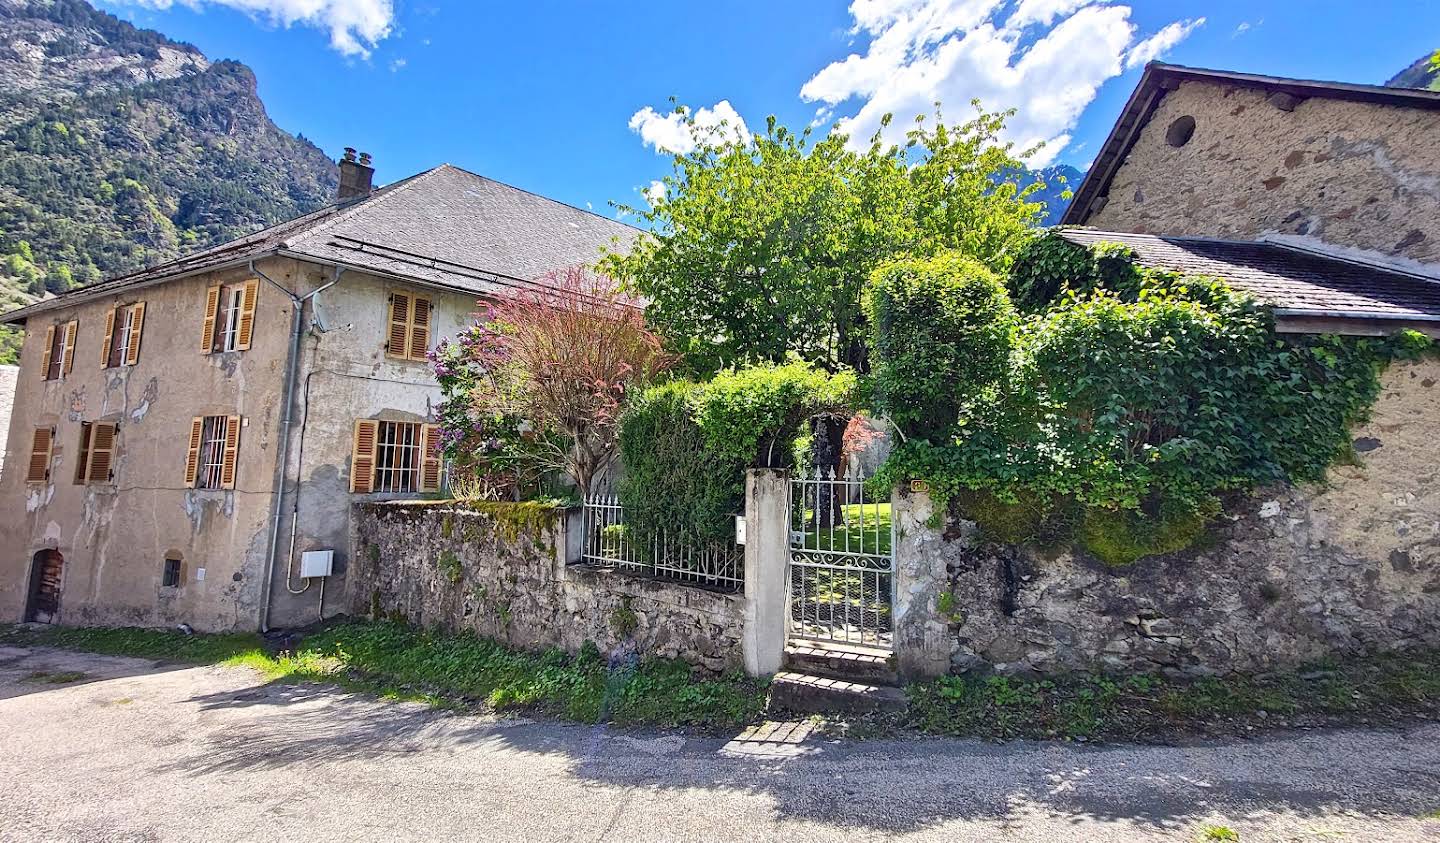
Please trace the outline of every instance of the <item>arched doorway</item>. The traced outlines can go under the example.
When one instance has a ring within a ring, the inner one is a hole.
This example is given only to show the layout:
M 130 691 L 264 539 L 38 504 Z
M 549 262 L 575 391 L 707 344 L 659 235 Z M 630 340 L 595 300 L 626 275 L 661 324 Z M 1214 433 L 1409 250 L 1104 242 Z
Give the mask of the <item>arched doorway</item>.
M 60 601 L 63 564 L 63 556 L 57 549 L 43 549 L 33 556 L 28 598 L 24 620 L 30 622 L 53 623 L 58 615 Z

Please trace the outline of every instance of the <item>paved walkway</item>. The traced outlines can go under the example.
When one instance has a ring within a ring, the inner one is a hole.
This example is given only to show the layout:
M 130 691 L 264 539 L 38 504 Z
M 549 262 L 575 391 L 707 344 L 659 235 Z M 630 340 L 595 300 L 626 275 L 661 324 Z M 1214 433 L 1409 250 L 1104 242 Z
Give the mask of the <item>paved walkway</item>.
M 1224 823 L 1247 841 L 1440 841 L 1440 823 L 1417 818 L 1440 807 L 1440 724 L 1400 731 L 1345 731 L 1180 747 L 1094 747 L 1020 742 L 1002 745 L 950 740 L 839 742 L 818 739 L 802 724 L 777 724 L 730 740 L 443 714 L 417 705 L 386 703 L 315 685 L 269 685 L 245 669 L 159 667 L 147 661 L 0 647 L 0 840 L 480 839 L 497 841 L 602 840 L 764 840 L 845 841 L 900 838 L 945 841 L 1190 841 L 1205 823 Z

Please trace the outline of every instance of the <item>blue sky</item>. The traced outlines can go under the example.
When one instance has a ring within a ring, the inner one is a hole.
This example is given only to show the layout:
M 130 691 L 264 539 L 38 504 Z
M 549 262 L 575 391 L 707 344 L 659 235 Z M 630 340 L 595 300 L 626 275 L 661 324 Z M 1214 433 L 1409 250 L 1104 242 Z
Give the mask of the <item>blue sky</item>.
M 915 111 L 940 96 L 949 115 L 961 117 L 977 94 L 991 108 L 1016 107 L 1015 140 L 1048 140 L 1042 158 L 1083 167 L 1091 160 L 1149 56 L 1187 65 L 1378 84 L 1440 43 L 1440 3 L 1429 0 L 1235 0 L 858 0 L 852 4 L 814 0 L 650 3 L 551 2 L 497 3 L 436 0 L 99 0 L 105 10 L 199 47 L 212 59 L 235 58 L 254 68 L 269 114 L 286 130 L 302 133 L 333 156 L 349 144 L 374 153 L 380 181 L 392 181 L 446 161 L 575 205 L 611 214 L 610 200 L 643 204 L 642 189 L 669 171 L 668 157 L 657 152 L 686 142 L 664 118 L 670 98 L 761 129 L 768 114 L 793 127 L 847 120 L 868 135 L 882 111 Z

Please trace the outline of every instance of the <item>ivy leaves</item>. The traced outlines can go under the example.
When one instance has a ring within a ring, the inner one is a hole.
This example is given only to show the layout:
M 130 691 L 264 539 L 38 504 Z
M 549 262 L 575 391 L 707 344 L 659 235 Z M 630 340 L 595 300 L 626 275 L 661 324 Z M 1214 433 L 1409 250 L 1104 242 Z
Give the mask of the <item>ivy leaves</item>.
M 1350 447 L 1350 427 L 1364 419 L 1379 391 L 1379 375 L 1390 361 L 1423 353 L 1431 341 L 1412 331 L 1387 339 L 1277 334 L 1269 311 L 1215 279 L 1181 276 L 1137 267 L 1127 249 L 1106 243 L 1086 249 L 1049 233 L 1028 243 L 1008 277 L 1008 289 L 1035 314 L 1021 320 L 1013 344 L 970 345 L 961 356 L 950 338 L 994 324 L 994 310 L 947 310 L 945 283 L 920 291 L 929 303 L 906 302 L 906 314 L 929 325 L 895 328 L 883 309 L 876 309 L 876 369 L 881 411 L 907 421 L 916 407 L 950 407 L 948 438 L 903 442 L 883 468 L 884 482 L 924 477 L 942 500 L 978 491 L 1009 505 L 1023 500 L 1083 511 L 1080 539 L 1110 559 L 1131 561 L 1146 548 L 1176 550 L 1177 536 L 1198 536 L 1196 525 L 1216 512 L 1218 494 L 1277 481 L 1317 481 Z M 907 378 L 906 389 L 884 389 L 890 371 L 917 371 L 927 363 L 945 376 Z M 893 270 L 876 274 L 870 294 L 875 301 L 891 297 L 896 284 Z M 999 366 L 994 387 L 968 379 Z M 967 384 L 969 401 L 955 402 L 955 383 Z M 960 283 L 961 264 L 954 264 L 951 285 Z

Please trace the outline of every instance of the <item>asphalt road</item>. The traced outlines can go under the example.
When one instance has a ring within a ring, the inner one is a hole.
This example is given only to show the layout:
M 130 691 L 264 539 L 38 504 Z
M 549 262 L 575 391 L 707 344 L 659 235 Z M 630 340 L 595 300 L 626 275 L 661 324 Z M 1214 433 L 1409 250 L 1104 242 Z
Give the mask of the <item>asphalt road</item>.
M 805 724 L 780 724 L 727 739 L 446 714 L 412 704 L 388 703 L 317 685 L 271 685 L 244 669 L 190 668 L 40 649 L 0 648 L 0 840 L 49 840 L 483 839 L 488 841 L 611 840 L 799 840 L 930 839 L 948 841 L 1190 841 L 1205 824 L 1224 824 L 1246 841 L 1440 841 L 1440 822 L 1418 819 L 1440 807 L 1440 724 L 1400 731 L 1338 731 L 1176 747 L 1067 745 L 1021 742 L 999 745 L 960 740 L 836 741 L 809 734 Z

